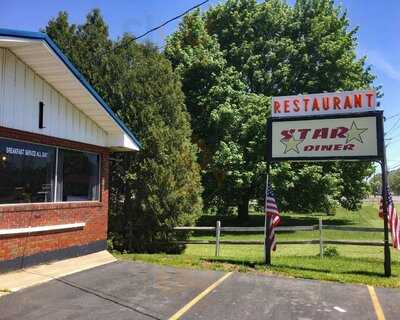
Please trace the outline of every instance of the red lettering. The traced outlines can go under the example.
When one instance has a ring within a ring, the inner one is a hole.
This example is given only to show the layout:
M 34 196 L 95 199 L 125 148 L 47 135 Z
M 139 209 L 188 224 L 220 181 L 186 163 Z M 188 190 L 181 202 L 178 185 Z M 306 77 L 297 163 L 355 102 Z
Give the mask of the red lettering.
M 274 113 L 278 113 L 282 112 L 280 110 L 280 105 L 279 101 L 275 100 L 274 103 Z
M 312 110 L 314 111 L 318 111 L 320 110 L 319 107 L 318 99 L 316 98 L 314 98 L 313 103 Z
M 331 151 L 332 149 L 332 145 L 322 145 L 321 150 L 322 151 Z
M 298 129 L 299 133 L 300 131 L 300 137 L 298 137 L 302 140 L 304 140 L 307 136 L 308 132 L 312 130 L 310 129 Z
M 361 94 L 356 94 L 358 95 L 354 95 L 354 107 L 357 108 L 361 108 L 362 106 L 362 98 Z
M 323 97 L 322 100 L 323 109 L 325 110 L 329 110 L 329 97 Z
M 338 131 L 337 137 L 340 138 L 345 138 L 347 137 L 346 134 L 347 133 L 349 129 L 345 127 L 340 127 L 339 126 Z
M 304 111 L 307 112 L 308 112 L 308 104 L 310 100 L 309 98 L 305 98 L 303 99 L 304 105 Z
M 292 109 L 296 112 L 299 112 L 300 110 L 300 101 L 299 99 L 295 99 L 294 101 L 293 99 L 294 109 Z
M 346 96 L 344 104 L 344 109 L 350 109 L 352 108 L 352 104 L 350 96 Z
M 292 138 L 293 134 L 293 133 L 295 130 L 293 129 L 289 129 L 291 130 L 283 130 L 281 133 L 281 135 L 284 137 L 281 139 L 285 140 L 289 140 L 288 139 Z
M 339 127 L 331 130 L 330 138 L 332 139 L 339 138 L 346 138 L 346 135 L 345 135 L 349 129 L 345 127 Z
M 304 147 L 304 151 L 313 151 L 314 147 L 313 145 L 307 145 Z
M 342 109 L 340 107 L 340 98 L 336 96 L 334 96 L 333 99 L 333 105 L 334 109 L 340 109 L 338 110 Z
M 338 151 L 342 150 L 342 146 L 344 145 L 341 144 L 335 144 L 334 146 L 334 150 L 337 151 Z
M 373 94 L 371 93 L 366 93 L 366 95 L 368 98 L 368 107 L 371 107 L 369 108 L 373 107 L 372 104 L 372 100 Z
M 329 129 L 327 128 L 322 128 L 320 129 L 316 129 L 314 132 L 312 139 L 319 139 L 317 138 L 326 139 L 328 137 L 328 133 Z
M 290 100 L 284 100 L 284 111 L 285 113 L 289 113 L 290 112 L 289 109 L 290 104 Z
M 352 149 L 356 146 L 353 144 L 346 144 L 345 146 L 344 144 L 343 150 L 354 150 Z

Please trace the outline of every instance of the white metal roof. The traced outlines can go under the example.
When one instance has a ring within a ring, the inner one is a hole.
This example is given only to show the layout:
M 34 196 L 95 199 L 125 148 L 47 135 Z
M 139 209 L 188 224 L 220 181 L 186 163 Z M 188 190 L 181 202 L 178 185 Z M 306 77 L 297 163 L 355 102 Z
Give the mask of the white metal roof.
M 0 47 L 4 47 L 11 51 L 36 72 L 41 77 L 51 85 L 70 101 L 74 106 L 80 110 L 100 126 L 108 135 L 108 147 L 114 150 L 124 151 L 135 150 L 139 150 L 141 144 L 134 135 L 112 111 L 96 92 L 48 36 L 42 33 L 36 32 L 28 32 L 0 29 Z

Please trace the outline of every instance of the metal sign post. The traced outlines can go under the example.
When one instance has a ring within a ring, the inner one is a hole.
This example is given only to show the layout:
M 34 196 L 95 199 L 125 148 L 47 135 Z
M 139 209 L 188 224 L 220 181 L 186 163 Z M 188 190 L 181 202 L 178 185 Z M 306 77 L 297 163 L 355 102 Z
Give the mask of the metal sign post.
M 382 175 L 382 186 L 383 208 L 384 231 L 384 268 L 385 276 L 390 277 L 391 275 L 391 261 L 390 248 L 389 237 L 388 218 L 388 214 L 387 205 L 388 201 L 387 184 L 387 176 L 386 159 L 381 161 Z
M 265 263 L 267 266 L 271 265 L 271 247 L 268 239 L 270 235 L 268 226 L 271 224 L 270 218 L 267 214 L 267 201 L 265 201 L 265 208 L 264 213 L 265 217 L 264 232 L 264 259 Z M 269 181 L 269 172 L 270 166 L 268 162 L 267 164 L 267 173 L 266 184 L 265 197 L 267 197 L 267 192 Z
M 384 144 L 384 137 L 382 137 L 383 149 L 383 156 L 380 162 L 381 166 L 382 186 L 383 209 L 384 231 L 384 272 L 386 277 L 391 277 L 391 261 L 390 246 L 389 239 L 388 216 L 388 180 L 387 169 L 386 152 L 386 148 Z M 383 126 L 383 120 L 382 118 L 382 128 Z

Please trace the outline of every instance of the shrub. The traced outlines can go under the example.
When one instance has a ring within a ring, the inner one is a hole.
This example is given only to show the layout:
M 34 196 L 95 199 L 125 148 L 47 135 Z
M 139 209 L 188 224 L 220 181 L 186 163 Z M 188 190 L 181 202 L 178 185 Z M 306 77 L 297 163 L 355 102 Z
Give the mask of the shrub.
M 335 257 L 339 256 L 339 253 L 336 247 L 326 246 L 328 247 L 325 247 L 323 251 L 324 251 L 324 256 L 327 257 Z

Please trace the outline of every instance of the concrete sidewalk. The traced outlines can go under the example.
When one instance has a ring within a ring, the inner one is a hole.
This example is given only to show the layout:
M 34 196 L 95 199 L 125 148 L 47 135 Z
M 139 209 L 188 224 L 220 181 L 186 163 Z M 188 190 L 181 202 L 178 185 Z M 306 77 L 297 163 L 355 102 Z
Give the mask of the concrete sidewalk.
M 8 273 L 0 274 L 0 296 L 11 292 L 15 292 L 21 289 L 29 287 L 68 275 L 89 269 L 116 261 L 116 260 L 107 250 L 78 257 L 40 265 Z

